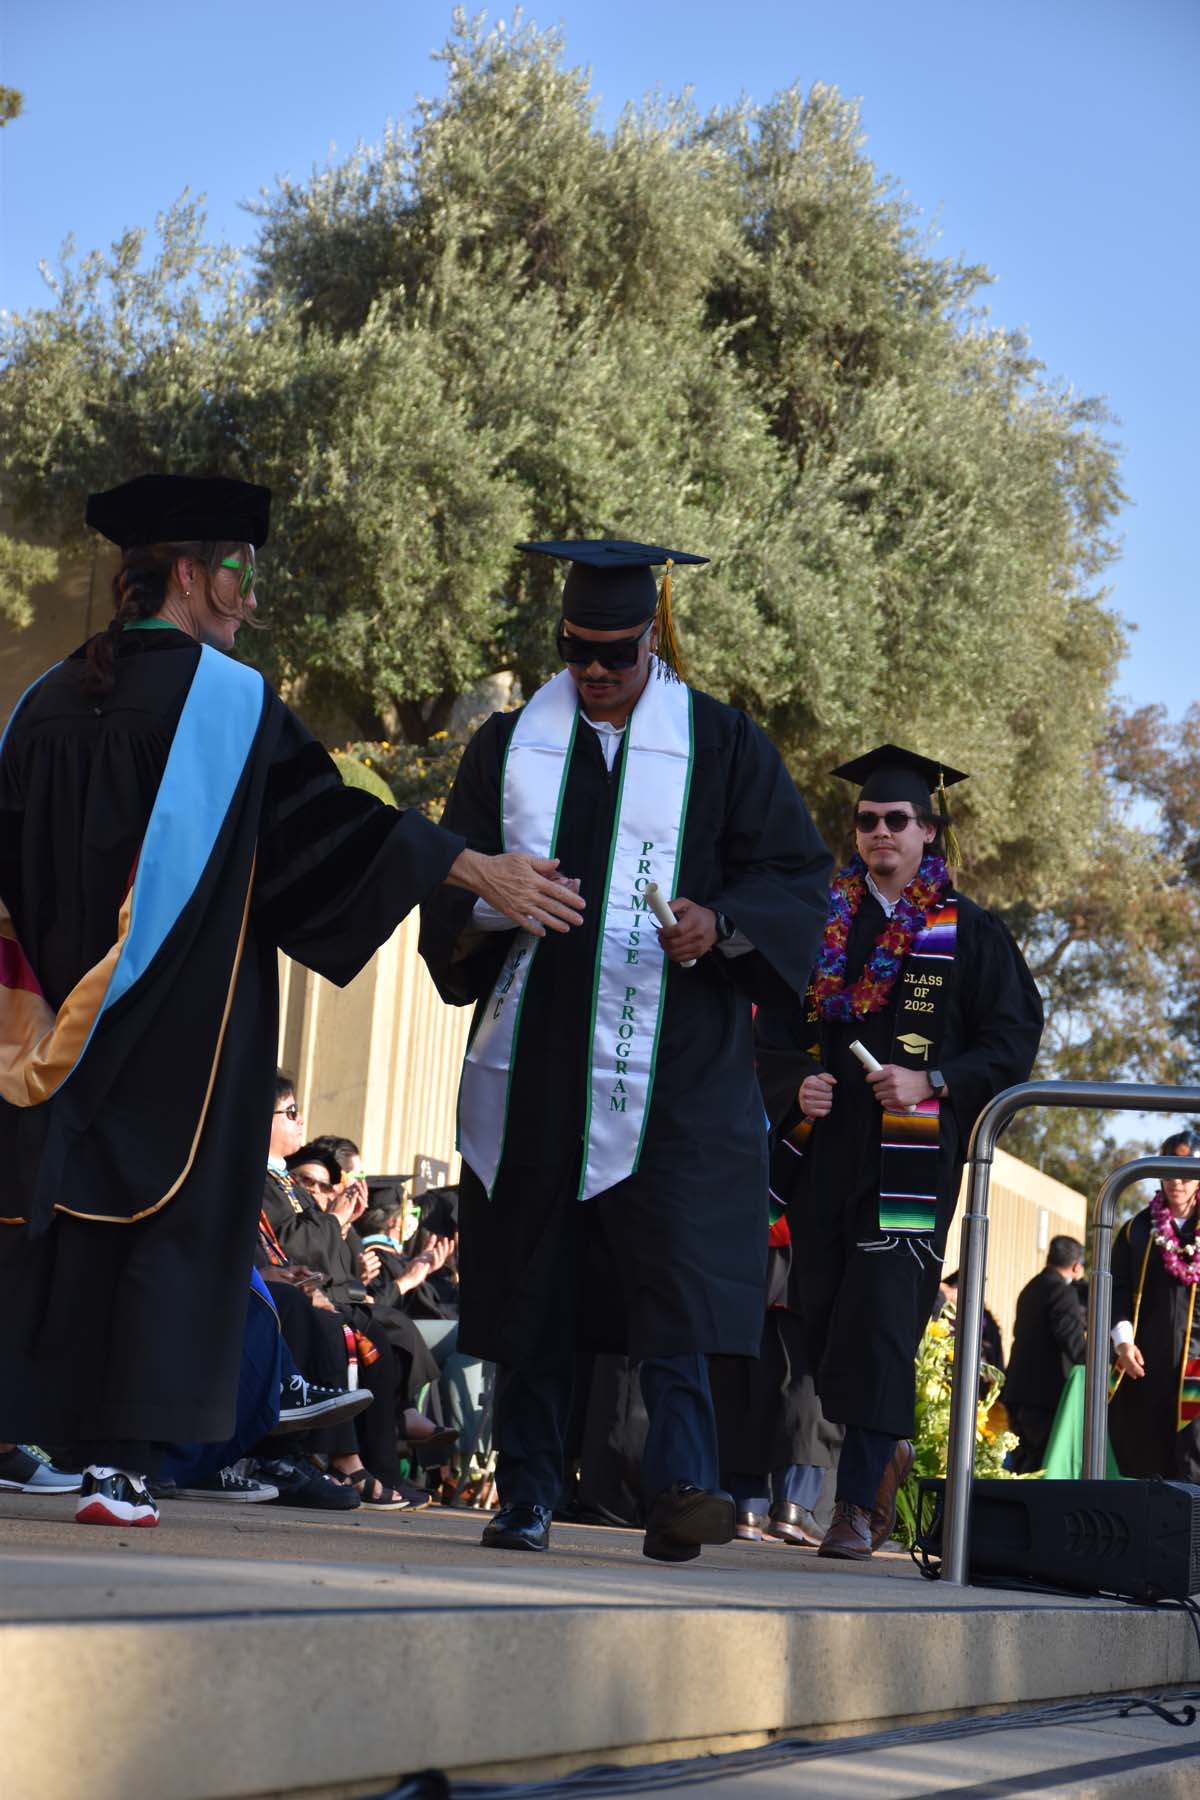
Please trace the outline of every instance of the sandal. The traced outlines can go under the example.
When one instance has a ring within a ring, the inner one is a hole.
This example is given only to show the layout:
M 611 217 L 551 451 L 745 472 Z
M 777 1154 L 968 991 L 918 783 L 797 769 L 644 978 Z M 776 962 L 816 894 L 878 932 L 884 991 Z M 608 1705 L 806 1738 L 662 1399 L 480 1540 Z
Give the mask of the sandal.
M 353 1472 L 331 1470 L 331 1477 L 340 1484 L 349 1486 L 358 1490 L 363 1505 L 383 1510 L 415 1510 L 414 1502 L 398 1491 L 388 1486 L 364 1468 Z

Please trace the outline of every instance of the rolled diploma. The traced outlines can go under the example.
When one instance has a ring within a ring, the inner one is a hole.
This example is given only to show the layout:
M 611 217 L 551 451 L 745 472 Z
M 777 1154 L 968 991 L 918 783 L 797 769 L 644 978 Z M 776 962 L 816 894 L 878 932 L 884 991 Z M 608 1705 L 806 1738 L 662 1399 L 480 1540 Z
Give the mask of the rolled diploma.
M 675 926 L 678 922 L 669 905 L 663 898 L 656 882 L 650 882 L 647 886 L 645 893 L 646 900 L 659 923 L 665 929 Z M 688 959 L 679 966 L 689 968 L 695 966 L 696 959 Z
M 868 1072 L 878 1072 L 883 1066 L 865 1046 L 858 1040 L 853 1040 L 849 1047 L 851 1051 Z M 916 1107 L 911 1104 L 902 1109 L 910 1115 L 916 1111 Z

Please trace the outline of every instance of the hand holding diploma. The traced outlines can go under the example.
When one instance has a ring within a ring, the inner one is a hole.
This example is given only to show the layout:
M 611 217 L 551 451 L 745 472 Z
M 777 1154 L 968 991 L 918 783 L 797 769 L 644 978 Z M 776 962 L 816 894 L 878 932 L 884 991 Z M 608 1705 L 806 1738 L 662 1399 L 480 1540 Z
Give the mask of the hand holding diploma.
M 892 1064 L 883 1065 L 856 1039 L 850 1046 L 851 1051 L 862 1064 L 867 1073 L 867 1080 L 880 1104 L 891 1111 L 913 1113 L 918 1102 L 931 1097 L 933 1091 L 924 1073 Z
M 660 924 L 659 941 L 668 959 L 685 968 L 693 967 L 700 956 L 706 954 L 716 942 L 716 917 L 712 911 L 681 896 L 667 903 L 656 883 L 651 882 L 647 887 L 645 896 L 648 904 Z

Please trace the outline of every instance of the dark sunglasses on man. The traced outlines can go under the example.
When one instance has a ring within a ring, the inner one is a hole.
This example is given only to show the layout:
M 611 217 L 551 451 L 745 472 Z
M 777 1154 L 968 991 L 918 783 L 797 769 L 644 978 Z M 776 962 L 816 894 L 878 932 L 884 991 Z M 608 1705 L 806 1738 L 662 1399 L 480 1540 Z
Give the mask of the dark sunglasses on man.
M 285 1107 L 275 1109 L 273 1116 L 286 1116 L 290 1121 L 295 1122 L 299 1116 L 299 1109 L 294 1100 Z
M 882 820 L 889 832 L 898 834 L 914 823 L 920 823 L 912 813 L 897 809 L 889 810 L 881 814 L 867 809 L 859 809 L 855 815 L 856 830 L 868 836 L 875 831 Z
M 637 662 L 640 644 L 656 621 L 652 618 L 637 636 L 602 643 L 568 634 L 561 624 L 556 632 L 556 647 L 563 663 L 587 666 L 594 662 L 609 670 L 633 668 Z

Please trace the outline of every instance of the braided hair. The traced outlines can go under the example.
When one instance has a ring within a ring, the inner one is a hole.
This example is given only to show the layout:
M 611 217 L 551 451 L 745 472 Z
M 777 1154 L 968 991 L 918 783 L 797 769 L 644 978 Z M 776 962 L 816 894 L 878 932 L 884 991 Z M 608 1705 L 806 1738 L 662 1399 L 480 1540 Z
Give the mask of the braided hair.
M 179 559 L 188 557 L 203 567 L 209 607 L 218 614 L 230 614 L 230 609 L 216 600 L 212 580 L 224 556 L 245 550 L 245 545 L 222 542 L 178 542 L 136 546 L 125 549 L 113 581 L 114 614 L 106 629 L 88 640 L 83 678 L 84 691 L 94 696 L 111 692 L 114 685 L 115 652 L 125 626 L 158 615 L 166 599 L 172 570 Z M 247 623 L 245 612 L 239 602 L 234 614 Z

